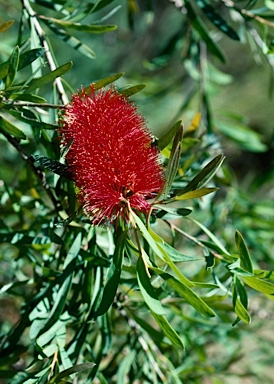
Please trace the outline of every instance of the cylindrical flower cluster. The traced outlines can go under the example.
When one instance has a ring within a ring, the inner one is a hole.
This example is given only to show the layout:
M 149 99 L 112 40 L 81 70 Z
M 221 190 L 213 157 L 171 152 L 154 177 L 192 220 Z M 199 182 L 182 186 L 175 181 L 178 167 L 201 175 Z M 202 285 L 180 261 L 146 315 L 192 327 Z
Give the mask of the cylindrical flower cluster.
M 83 92 L 74 95 L 71 102 L 66 106 L 61 119 L 61 135 L 63 144 L 67 145 L 72 142 L 66 157 L 67 162 L 70 167 L 77 189 L 78 198 L 82 204 L 85 212 L 92 220 L 94 224 L 107 223 L 113 223 L 119 216 L 124 220 L 128 220 L 129 208 L 144 212 L 149 211 L 151 206 L 147 200 L 155 197 L 164 186 L 164 176 L 157 148 L 152 145 L 152 136 L 147 129 L 144 118 L 137 111 L 136 106 L 114 88 L 105 89 L 95 92 L 91 87 L 90 93 Z

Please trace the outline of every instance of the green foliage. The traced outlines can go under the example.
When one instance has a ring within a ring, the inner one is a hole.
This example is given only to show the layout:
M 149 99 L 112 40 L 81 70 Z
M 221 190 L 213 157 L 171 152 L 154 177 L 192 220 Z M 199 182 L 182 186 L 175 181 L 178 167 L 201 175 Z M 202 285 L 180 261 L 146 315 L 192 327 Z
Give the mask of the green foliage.
M 273 42 L 271 38 L 273 8 L 269 1 L 261 9 L 255 0 L 245 8 L 233 2 L 219 2 L 217 13 L 215 1 L 158 2 L 154 5 L 145 1 L 124 1 L 103 0 L 94 2 L 37 1 L 22 0 L 22 15 L 18 10 L 20 4 L 15 0 L 10 4 L 18 20 L 1 20 L 0 33 L 15 35 L 15 24 L 19 30 L 16 46 L 7 45 L 1 54 L 0 75 L 0 127 L 3 170 L 1 174 L 0 265 L 5 272 L 1 277 L 1 304 L 3 308 L 0 350 L 0 376 L 4 383 L 170 383 L 228 383 L 223 374 L 229 374 L 231 365 L 240 359 L 240 339 L 249 329 L 251 320 L 260 322 L 252 306 L 253 301 L 273 300 L 273 233 L 274 213 L 268 185 L 274 175 L 272 170 L 252 174 L 246 182 L 236 178 L 237 168 L 224 159 L 222 143 L 233 142 L 236 149 L 247 150 L 254 155 L 262 154 L 271 149 L 261 133 L 256 132 L 235 112 L 218 117 L 211 106 L 212 94 L 231 81 L 231 77 L 221 71 L 221 63 L 228 62 L 223 36 L 230 38 L 237 45 L 249 38 L 250 46 L 273 66 Z M 60 151 L 58 132 L 59 117 L 72 92 L 95 91 L 112 84 L 117 87 L 120 93 L 148 105 L 152 100 L 155 106 L 148 111 L 154 117 L 168 115 L 168 124 L 162 123 L 162 130 L 155 131 L 155 143 L 161 151 L 166 173 L 166 190 L 154 201 L 152 214 L 146 216 L 131 211 L 129 224 L 120 222 L 114 227 L 93 226 L 83 212 L 76 199 L 74 185 L 69 168 L 64 162 L 66 148 Z M 125 28 L 125 15 L 130 27 L 129 38 L 147 39 L 148 51 L 127 44 L 124 53 L 119 41 L 119 30 Z M 93 74 L 91 67 L 105 52 L 100 48 L 108 40 L 98 40 L 101 33 L 113 40 L 115 53 L 110 46 L 99 76 Z M 76 58 L 73 67 L 68 54 L 60 56 L 65 43 Z M 84 68 L 77 69 L 78 60 L 89 60 L 88 78 Z M 119 68 L 108 69 L 108 61 L 119 62 Z M 183 82 L 188 88 L 183 97 L 179 87 Z M 253 366 L 243 374 L 257 376 Z M 178 109 L 167 109 L 169 98 Z M 216 348 L 220 356 L 211 355 L 210 348 Z M 165 108 L 156 105 L 161 100 L 165 103 Z

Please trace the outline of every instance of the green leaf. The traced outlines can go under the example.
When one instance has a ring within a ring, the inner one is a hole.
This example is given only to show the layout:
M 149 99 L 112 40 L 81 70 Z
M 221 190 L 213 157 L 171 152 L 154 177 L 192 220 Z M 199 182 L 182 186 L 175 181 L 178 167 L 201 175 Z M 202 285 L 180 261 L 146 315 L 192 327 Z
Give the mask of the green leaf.
M 238 317 L 233 324 L 233 326 L 239 322 L 239 320 L 241 320 L 248 324 L 250 323 L 251 319 L 249 314 L 247 310 L 248 301 L 247 300 L 247 296 L 246 292 L 239 279 L 236 277 L 234 285 L 233 283 L 232 296 L 234 309 Z
M 204 315 L 210 317 L 212 317 L 217 316 L 216 315 L 212 309 L 195 293 L 185 284 L 177 279 L 173 276 L 166 272 L 165 272 L 158 268 L 152 267 L 150 267 L 153 271 L 157 273 L 163 279 L 182 297 L 194 308 L 200 313 Z
M 254 273 L 251 258 L 248 249 L 244 240 L 243 237 L 239 231 L 236 231 L 235 236 L 236 245 L 237 247 L 241 263 L 240 264 L 243 269 L 252 274 Z
M 59 127 L 57 125 L 49 124 L 50 123 L 41 122 L 37 120 L 35 114 L 28 110 L 21 111 L 9 110 L 9 113 L 13 116 L 17 118 L 19 120 L 31 125 L 32 128 L 35 128 L 49 130 L 55 130 Z M 27 117 L 26 115 L 27 112 Z
M 204 0 L 196 0 L 196 4 L 200 7 L 209 20 L 220 30 L 226 34 L 226 35 L 235 40 L 240 40 L 239 36 L 238 35 L 227 23 L 220 15 L 220 14 L 215 11 L 215 9 Z
M 199 189 L 190 191 L 180 195 L 175 196 L 175 200 L 179 200 L 179 201 L 191 199 L 195 198 L 199 198 L 203 196 L 207 195 L 219 189 L 217 188 L 201 188 Z
M 9 98 L 9 99 L 13 100 L 28 101 L 26 102 L 37 103 L 45 103 L 46 101 L 45 99 L 40 96 L 32 94 L 18 93 L 12 93 Z
M 165 174 L 165 180 L 166 178 L 164 193 L 163 191 L 164 198 L 166 198 L 171 188 L 176 175 L 178 170 L 178 167 L 180 163 L 182 145 L 183 131 L 183 127 L 181 124 L 178 128 L 174 137 L 173 143 L 170 156 Z
M 53 71 L 41 77 L 32 79 L 28 85 L 26 92 L 30 92 L 42 86 L 54 81 L 57 78 L 61 76 L 69 70 L 72 66 L 72 62 L 65 63 L 67 64 L 62 65 Z
M 69 179 L 72 179 L 72 174 L 69 167 L 67 165 L 63 164 L 58 161 L 39 155 L 33 155 L 34 160 L 38 162 L 41 166 L 61 176 L 65 177 Z
M 9 67 L 9 60 L 7 60 L 7 61 L 1 64 L 0 67 L 0 80 L 1 80 L 7 75 Z
M 95 59 L 96 58 L 96 54 L 95 53 L 90 47 L 83 43 L 78 39 L 74 36 L 70 35 L 68 32 L 63 29 L 58 28 L 54 25 L 50 23 L 48 23 L 48 25 L 52 31 L 56 34 L 66 43 L 74 49 L 85 56 L 91 59 Z
M 38 58 L 40 57 L 44 54 L 45 50 L 44 48 L 36 48 L 23 53 L 20 55 L 18 67 L 18 71 L 29 65 Z
M 14 49 L 12 54 L 9 59 L 9 66 L 6 81 L 6 85 L 5 83 L 6 89 L 7 89 L 11 87 L 14 82 L 16 75 L 18 67 L 19 61 L 19 54 L 20 54 L 18 45 Z
M 187 10 L 187 13 L 195 30 L 197 31 L 201 38 L 206 44 L 209 50 L 214 55 L 221 61 L 226 64 L 226 58 L 223 52 L 220 47 L 216 44 L 210 36 L 209 32 L 203 22 L 194 10 L 189 0 L 185 0 L 185 4 L 184 4 Z
M 184 350 L 185 348 L 183 342 L 177 333 L 170 324 L 164 316 L 157 314 L 152 311 L 151 312 L 154 318 L 158 324 L 161 329 L 162 329 L 164 333 L 169 339 L 172 343 L 173 345 L 181 348 Z
M 168 255 L 173 262 L 186 262 L 195 261 L 199 260 L 203 262 L 204 258 L 195 256 L 188 256 L 183 254 L 176 249 L 165 242 L 163 241 L 162 245 L 161 245 Z
M 95 363 L 87 362 L 89 363 L 78 364 L 74 366 L 62 371 L 51 379 L 49 382 L 49 384 L 55 384 L 60 383 L 62 379 L 71 375 L 75 373 L 81 372 L 92 369 L 96 364 Z
M 264 280 L 254 277 L 243 277 L 244 282 L 249 286 L 258 291 L 268 295 L 274 295 L 274 284 L 268 281 Z
M 202 224 L 194 219 L 190 218 L 191 217 L 186 217 L 186 219 L 190 220 L 201 228 L 207 235 L 217 246 L 222 252 L 228 256 L 230 256 L 230 253 L 225 249 L 223 245 L 215 235 Z
M 122 73 L 115 74 L 97 81 L 97 82 L 92 83 L 92 86 L 94 90 L 98 90 L 112 83 L 117 80 L 124 75 L 124 72 L 120 72 Z
M 221 166 L 225 158 L 222 154 L 220 154 L 213 159 L 188 183 L 186 187 L 177 191 L 176 190 L 175 196 L 181 195 L 186 193 L 187 192 L 197 189 L 197 187 L 202 188 L 205 184 L 209 182 L 216 173 Z
M 134 86 L 129 87 L 118 92 L 121 94 L 125 97 L 129 97 L 139 92 L 146 87 L 146 84 L 144 83 L 140 84 L 138 84 Z
M 161 212 L 157 212 L 156 215 L 159 218 L 165 217 L 166 220 L 166 215 L 173 216 L 172 218 L 174 218 L 174 216 L 187 216 L 192 213 L 193 209 L 192 207 L 176 208 L 171 208 L 166 206 L 166 204 L 154 204 L 154 208 L 161 210 L 159 211 Z
M 99 34 L 109 32 L 117 29 L 117 25 L 94 25 L 90 24 L 88 25 L 84 25 L 79 23 L 75 23 L 68 21 L 60 19 L 50 18 L 43 17 L 43 19 L 47 20 L 48 22 L 60 25 L 65 28 L 71 29 L 79 31 L 84 32 Z
M 246 150 L 253 152 L 264 152 L 267 150 L 267 146 L 262 141 L 262 136 L 248 127 L 238 122 L 231 122 L 227 123 L 219 120 L 220 121 L 216 121 L 216 125 L 219 130 L 226 136 L 240 146 Z
M 126 231 L 122 232 L 117 241 L 114 254 L 113 259 L 107 274 L 106 281 L 102 297 L 100 304 L 98 308 L 95 312 L 95 317 L 103 315 L 109 308 L 113 303 L 119 283 L 121 272 L 124 254 L 125 242 L 126 244 L 128 230 L 124 230 Z
M 0 116 L 0 128 L 7 133 L 19 139 L 26 139 L 26 136 L 22 131 L 7 120 Z
M 136 357 L 136 350 L 132 350 L 128 352 L 119 365 L 117 372 L 117 376 L 116 381 L 118 383 L 126 383 L 127 381 L 127 376 L 131 366 L 134 361 L 134 360 Z
M 237 315 L 241 320 L 248 324 L 251 322 L 251 318 L 248 312 L 241 302 L 237 296 L 234 308 Z M 232 324 L 235 325 L 235 322 Z
M 11 27 L 13 25 L 14 21 L 15 20 L 11 20 L 0 24 L 0 33 L 4 32 L 5 31 Z
M 180 120 L 174 124 L 171 128 L 171 129 L 166 132 L 163 136 L 159 138 L 158 143 L 157 142 L 159 150 L 163 150 L 171 141 L 182 124 L 182 120 Z
M 151 310 L 159 315 L 164 315 L 166 312 L 159 300 L 156 291 L 153 286 L 152 286 L 149 278 L 147 274 L 144 262 L 141 256 L 139 256 L 137 263 L 137 278 L 141 293 L 146 303 Z

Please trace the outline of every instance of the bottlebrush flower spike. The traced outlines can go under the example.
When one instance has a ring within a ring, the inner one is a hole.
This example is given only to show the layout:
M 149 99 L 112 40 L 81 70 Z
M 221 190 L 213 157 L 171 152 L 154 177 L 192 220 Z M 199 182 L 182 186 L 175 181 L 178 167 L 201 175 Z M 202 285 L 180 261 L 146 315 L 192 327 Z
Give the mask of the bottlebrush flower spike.
M 164 176 L 158 151 L 152 144 L 152 136 L 147 130 L 144 118 L 138 113 L 135 105 L 129 102 L 127 98 L 113 88 L 106 90 L 102 89 L 96 93 L 92 87 L 90 93 L 82 92 L 73 96 L 71 103 L 66 106 L 61 121 L 62 144 L 72 143 L 66 157 L 67 162 L 70 167 L 75 183 L 79 191 L 78 198 L 88 216 L 92 219 L 94 224 L 107 223 L 112 223 L 119 217 L 127 221 L 130 207 L 142 212 L 148 212 L 151 206 L 147 199 L 155 197 L 164 186 Z

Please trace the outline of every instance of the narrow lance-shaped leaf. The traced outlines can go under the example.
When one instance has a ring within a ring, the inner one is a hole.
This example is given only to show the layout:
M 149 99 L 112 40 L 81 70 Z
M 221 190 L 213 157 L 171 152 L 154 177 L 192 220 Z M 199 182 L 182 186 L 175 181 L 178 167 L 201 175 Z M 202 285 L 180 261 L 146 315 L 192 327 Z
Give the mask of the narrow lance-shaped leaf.
M 7 89 L 12 86 L 13 82 L 14 82 L 18 67 L 19 61 L 19 54 L 20 54 L 18 45 L 16 46 L 13 51 L 12 55 L 10 57 L 9 62 L 9 66 L 6 81 L 6 85 L 5 83 L 6 89 Z
M 180 125 L 175 135 L 173 143 L 169 160 L 168 165 L 166 171 L 166 180 L 164 192 L 164 197 L 168 197 L 167 196 L 172 186 L 172 184 L 174 180 L 178 170 L 178 168 L 180 161 L 182 145 L 183 131 L 183 127 L 184 126 Z
M 224 54 L 220 47 L 216 44 L 210 36 L 209 32 L 203 22 L 194 10 L 189 0 L 185 0 L 184 4 L 187 10 L 187 13 L 190 19 L 193 26 L 200 36 L 201 38 L 206 44 L 209 50 L 213 54 L 217 57 L 224 63 L 226 62 L 226 59 Z
M 235 280 L 233 286 L 232 293 L 232 297 L 234 309 L 238 317 L 234 322 L 232 325 L 234 326 L 235 325 L 241 320 L 246 323 L 249 324 L 251 320 L 250 316 L 247 310 L 247 296 L 243 286 L 242 288 L 241 283 L 239 280 L 236 275 Z
M 174 345 L 183 349 L 184 350 L 185 349 L 184 346 L 183 342 L 177 333 L 170 324 L 167 320 L 163 315 L 156 314 L 155 312 L 151 311 L 152 314 L 154 318 L 164 333 L 169 339 L 172 343 Z
M 124 252 L 125 245 L 127 237 L 127 229 L 119 237 L 116 246 L 111 265 L 107 274 L 106 281 L 104 288 L 103 295 L 100 304 L 98 308 L 95 312 L 95 317 L 103 315 L 109 308 L 113 303 L 116 293 L 119 282 L 122 267 Z
M 159 268 L 151 267 L 151 269 L 159 275 L 168 284 L 182 297 L 194 308 L 200 313 L 206 316 L 212 317 L 216 315 L 212 309 L 195 293 L 186 285 L 168 273 L 163 271 Z
M 123 96 L 128 97 L 129 97 L 139 92 L 146 87 L 146 84 L 145 83 L 139 84 L 138 84 L 134 86 L 129 87 L 118 92 L 121 93 Z
M 20 55 L 18 67 L 18 71 L 22 69 L 30 64 L 38 58 L 42 56 L 44 54 L 45 50 L 44 48 L 36 48 L 23 53 Z
M 226 35 L 235 40 L 240 40 L 239 36 L 238 35 L 234 30 L 220 15 L 220 14 L 215 11 L 215 9 L 204 0 L 196 0 L 196 4 L 200 7 L 209 20 L 220 30 L 226 34 Z
M 218 238 L 207 228 L 202 224 L 194 219 L 190 218 L 191 217 L 187 217 L 185 218 L 191 221 L 200 227 L 205 234 L 216 244 L 220 251 L 221 251 L 228 256 L 230 256 L 230 254 L 225 248 Z
M 69 179 L 72 179 L 72 175 L 68 166 L 57 161 L 40 155 L 33 155 L 34 160 L 38 162 L 40 165 L 49 170 L 61 176 L 65 177 Z
M 67 64 L 62 65 L 53 71 L 41 77 L 32 79 L 28 85 L 26 92 L 30 92 L 42 86 L 54 81 L 56 78 L 61 76 L 69 70 L 72 66 L 72 62 L 65 63 Z
M 7 59 L 7 61 L 1 64 L 0 67 L 0 80 L 1 80 L 7 75 L 9 67 L 9 62 Z
M 138 261 L 137 262 L 137 278 L 141 293 L 146 303 L 151 310 L 159 315 L 164 315 L 166 312 L 159 300 L 159 299 L 154 288 L 151 284 L 150 280 L 147 274 L 146 270 L 142 257 L 139 257 Z
M 78 39 L 74 36 L 70 35 L 68 32 L 63 29 L 57 28 L 54 24 L 50 23 L 48 23 L 49 28 L 71 47 L 76 50 L 80 53 L 91 59 L 95 59 L 96 58 L 96 54 L 95 53 L 90 47 L 83 43 Z
M 235 235 L 235 239 L 241 263 L 241 267 L 247 271 L 251 273 L 253 273 L 253 268 L 252 263 L 248 249 L 244 240 L 243 237 L 239 231 L 236 231 Z
M 74 366 L 62 371 L 51 379 L 49 382 L 49 384 L 55 384 L 60 383 L 62 379 L 69 376 L 70 375 L 87 370 L 88 370 L 92 369 L 95 365 L 95 363 L 89 362 L 88 363 L 78 364 Z
M 163 150 L 171 141 L 182 124 L 182 121 L 180 120 L 174 124 L 163 136 L 159 138 L 157 145 L 158 143 L 158 146 L 159 150 Z
M 32 103 L 41 103 L 41 104 L 46 102 L 46 99 L 45 99 L 40 96 L 32 94 L 18 93 L 12 93 L 9 98 L 9 99 L 14 100 L 26 101 Z
M 74 23 L 69 21 L 63 20 L 62 19 L 50 18 L 43 16 L 43 19 L 55 24 L 60 25 L 65 28 L 71 29 L 84 32 L 93 33 L 97 34 L 109 32 L 114 30 L 117 29 L 117 25 L 100 25 L 92 24 L 86 25 L 78 23 Z
M 175 200 L 179 200 L 179 201 L 202 197 L 218 190 L 218 188 L 201 188 L 199 189 L 190 191 L 183 194 L 179 195 L 175 197 Z
M 0 116 L 0 128 L 7 133 L 19 139 L 26 139 L 26 136 L 22 131 L 7 120 Z
M 209 182 L 210 180 L 216 173 L 221 166 L 225 158 L 222 154 L 220 154 L 213 159 L 187 184 L 187 186 L 181 189 L 176 191 L 175 196 L 178 196 L 186 193 L 187 192 L 197 189 L 197 187 L 202 188 L 205 184 Z
M 117 80 L 124 75 L 124 72 L 120 72 L 122 73 L 115 74 L 105 78 L 101 79 L 96 82 L 93 83 L 89 86 L 83 89 L 81 92 L 86 92 L 88 93 L 90 91 L 91 87 L 96 91 L 112 83 Z
M 243 279 L 246 284 L 254 289 L 267 295 L 274 295 L 274 284 L 266 280 L 264 280 L 254 277 L 243 277 Z

